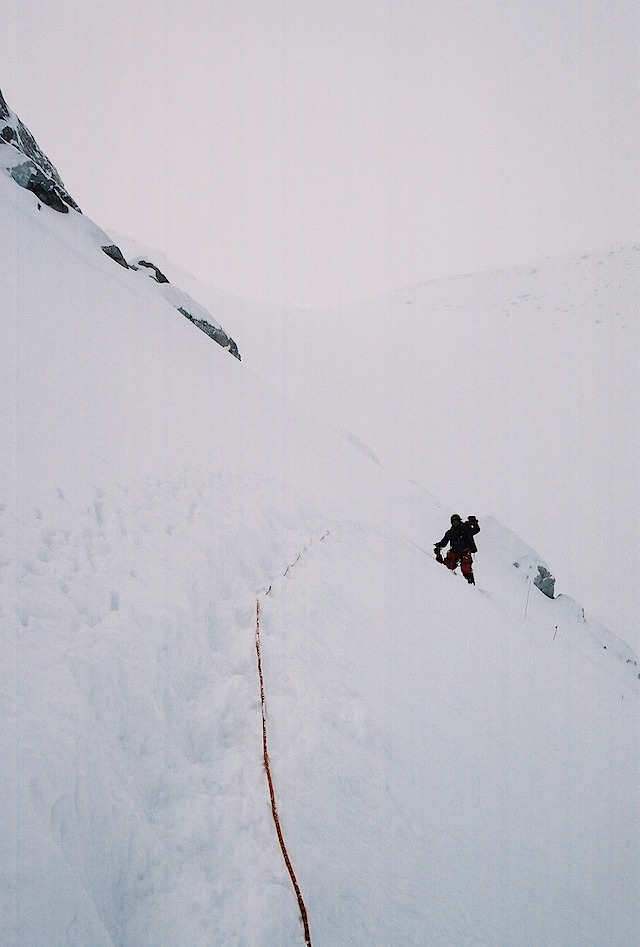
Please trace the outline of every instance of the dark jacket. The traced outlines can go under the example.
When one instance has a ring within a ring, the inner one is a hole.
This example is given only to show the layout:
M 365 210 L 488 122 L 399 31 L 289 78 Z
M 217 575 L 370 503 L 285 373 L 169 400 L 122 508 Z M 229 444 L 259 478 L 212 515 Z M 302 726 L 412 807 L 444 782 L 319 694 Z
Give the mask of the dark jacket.
M 480 527 L 477 521 L 472 522 L 468 522 L 453 525 L 445 534 L 441 541 L 435 545 L 439 547 L 443 547 L 450 543 L 452 550 L 458 553 L 463 553 L 468 551 L 474 553 L 478 551 L 473 537 L 480 531 Z

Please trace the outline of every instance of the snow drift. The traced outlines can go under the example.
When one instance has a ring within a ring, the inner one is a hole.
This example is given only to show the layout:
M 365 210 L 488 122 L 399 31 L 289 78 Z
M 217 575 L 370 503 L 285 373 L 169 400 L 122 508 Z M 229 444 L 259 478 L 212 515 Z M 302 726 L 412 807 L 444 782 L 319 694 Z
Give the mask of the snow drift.
M 136 273 L 113 265 L 79 225 L 74 226 L 0 172 L 0 283 L 3 287 L 0 512 L 0 618 L 4 659 L 0 693 L 2 796 L 0 936 L 3 943 L 23 947 L 181 947 L 185 944 L 266 947 L 302 944 L 298 907 L 276 841 L 262 760 L 260 699 L 255 656 L 255 609 L 259 599 L 270 755 L 283 830 L 307 906 L 314 947 L 586 944 L 631 947 L 637 943 L 639 870 L 638 667 L 632 650 L 563 594 L 551 601 L 531 583 L 541 557 L 495 519 L 481 515 L 475 588 L 436 564 L 430 551 L 451 513 L 419 485 L 397 481 L 357 439 L 305 416 L 200 333 Z

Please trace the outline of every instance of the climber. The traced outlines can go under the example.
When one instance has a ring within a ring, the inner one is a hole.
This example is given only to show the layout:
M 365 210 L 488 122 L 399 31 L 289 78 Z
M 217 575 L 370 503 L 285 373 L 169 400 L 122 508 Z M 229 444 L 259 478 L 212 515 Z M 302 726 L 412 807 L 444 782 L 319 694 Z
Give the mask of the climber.
M 481 531 L 476 516 L 469 516 L 467 521 L 463 523 L 459 515 L 455 514 L 451 516 L 451 526 L 440 541 L 435 544 L 434 550 L 437 561 L 443 564 L 452 571 L 460 564 L 462 573 L 467 580 L 469 584 L 475 584 L 472 565 L 472 553 L 478 552 L 474 539 L 474 535 Z M 444 559 L 442 558 L 441 549 L 450 543 L 450 548 Z

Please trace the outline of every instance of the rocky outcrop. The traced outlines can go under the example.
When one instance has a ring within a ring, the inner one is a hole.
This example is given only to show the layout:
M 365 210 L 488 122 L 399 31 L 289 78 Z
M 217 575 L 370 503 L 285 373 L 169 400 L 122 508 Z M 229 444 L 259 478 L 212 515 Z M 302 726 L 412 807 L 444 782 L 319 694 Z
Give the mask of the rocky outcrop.
M 187 311 L 181 307 L 177 307 L 179 311 L 202 331 L 224 348 L 228 348 L 229 352 L 240 361 L 241 357 L 234 339 L 231 338 L 220 328 L 211 324 L 205 320 L 198 319 L 194 317 Z
M 543 594 L 552 599 L 555 597 L 555 578 L 546 567 L 538 561 L 534 560 L 532 555 L 523 555 L 513 563 L 514 567 L 520 569 L 527 571 L 530 579 L 534 569 L 538 569 L 536 573 L 533 577 L 533 583 Z
M 61 213 L 69 213 L 70 208 L 80 213 L 80 209 L 68 193 L 56 169 L 40 148 L 32 134 L 9 107 L 0 91 L 0 170 L 3 166 L 19 186 L 34 193 L 39 201 Z M 240 360 L 240 356 L 236 343 L 222 328 L 206 309 L 190 297 L 187 293 L 172 285 L 162 271 L 153 263 L 142 256 L 128 263 L 121 249 L 102 231 L 93 224 L 92 239 L 99 241 L 102 251 L 123 268 L 146 275 L 158 285 L 158 291 L 171 305 L 207 335 Z
M 146 260 L 139 258 L 137 262 L 137 266 L 152 269 L 154 272 L 153 278 L 159 283 L 169 283 L 168 278 L 152 263 Z
M 118 246 L 114 244 L 111 244 L 102 246 L 103 252 L 125 269 L 129 269 L 129 266 L 122 252 Z
M 542 565 L 538 565 L 538 572 L 533 581 L 534 585 L 548 597 L 552 599 L 554 598 L 555 583 L 555 577 Z
M 226 349 L 240 361 L 241 357 L 235 342 L 213 318 L 207 310 L 189 296 L 186 292 L 171 284 L 169 280 L 159 267 L 146 258 L 140 257 L 127 261 L 119 247 L 114 244 L 101 247 L 104 252 L 123 267 L 145 275 L 157 283 L 161 294 L 172 306 L 209 337 Z
M 61 212 L 67 213 L 70 207 L 81 213 L 78 206 L 68 193 L 56 169 L 40 148 L 30 131 L 8 107 L 0 90 L 0 141 L 13 147 L 16 152 L 16 161 L 10 169 L 13 178 L 19 185 L 32 191 L 44 203 Z
M 239 360 L 241 359 L 236 343 L 223 329 L 207 310 L 193 299 L 186 292 L 171 284 L 166 276 L 154 263 L 143 257 L 138 257 L 127 263 L 130 269 L 145 274 L 158 285 L 158 290 L 165 299 L 185 317 L 207 335 L 228 351 Z

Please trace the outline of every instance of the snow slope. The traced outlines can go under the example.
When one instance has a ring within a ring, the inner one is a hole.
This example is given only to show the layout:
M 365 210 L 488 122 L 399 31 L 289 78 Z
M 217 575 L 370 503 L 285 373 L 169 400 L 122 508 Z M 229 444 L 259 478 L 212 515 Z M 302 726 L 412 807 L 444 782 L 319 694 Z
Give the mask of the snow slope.
M 271 947 L 303 944 L 298 909 L 273 828 L 262 758 L 261 715 L 255 648 L 256 600 L 261 602 L 261 631 L 270 755 L 283 831 L 308 910 L 314 947 L 597 945 L 631 947 L 637 943 L 639 866 L 638 665 L 631 649 L 564 595 L 551 602 L 529 583 L 539 555 L 494 518 L 482 516 L 475 588 L 436 564 L 430 548 L 447 527 L 450 511 L 419 485 L 399 481 L 354 437 L 303 414 L 179 315 L 133 274 L 116 266 L 78 229 L 0 174 L 0 283 L 3 287 L 0 518 L 0 618 L 4 659 L 0 690 L 2 773 L 0 943 L 25 947 Z
M 590 614 L 615 624 L 633 644 L 640 648 L 640 550 L 637 539 L 640 528 L 640 387 L 636 381 L 640 356 L 640 245 L 613 247 L 508 270 L 456 277 L 407 288 L 360 305 L 323 313 L 270 310 L 227 298 L 190 280 L 185 273 L 178 277 L 213 311 L 233 312 L 233 331 L 250 366 L 290 398 L 331 423 L 346 426 L 371 445 L 386 466 L 405 479 L 416 479 L 453 507 L 467 506 L 499 516 L 543 552 L 562 589 L 580 600 Z

